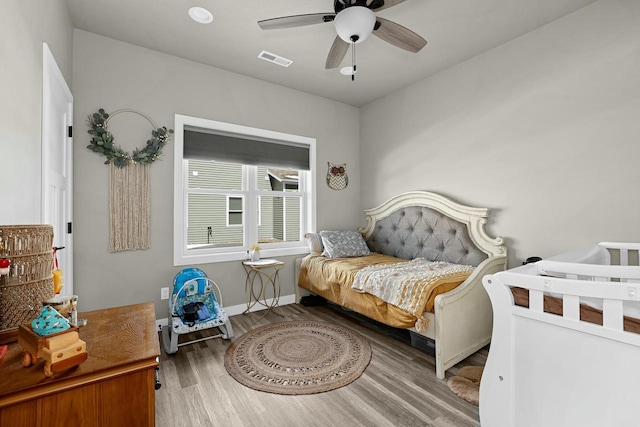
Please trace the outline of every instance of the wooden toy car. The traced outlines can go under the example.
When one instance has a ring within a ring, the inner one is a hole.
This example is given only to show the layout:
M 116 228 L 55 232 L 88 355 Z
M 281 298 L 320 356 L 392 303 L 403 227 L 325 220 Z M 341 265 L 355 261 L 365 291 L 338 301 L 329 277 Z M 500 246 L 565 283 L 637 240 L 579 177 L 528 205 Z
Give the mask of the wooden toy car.
M 73 327 L 64 331 L 45 336 L 40 336 L 33 332 L 30 324 L 20 324 L 18 332 L 18 344 L 23 348 L 22 361 L 22 366 L 28 367 L 36 363 L 40 357 L 45 360 L 44 369 L 45 376 L 50 377 L 56 372 L 60 372 L 83 363 L 87 358 L 86 343 L 79 339 L 78 327 Z

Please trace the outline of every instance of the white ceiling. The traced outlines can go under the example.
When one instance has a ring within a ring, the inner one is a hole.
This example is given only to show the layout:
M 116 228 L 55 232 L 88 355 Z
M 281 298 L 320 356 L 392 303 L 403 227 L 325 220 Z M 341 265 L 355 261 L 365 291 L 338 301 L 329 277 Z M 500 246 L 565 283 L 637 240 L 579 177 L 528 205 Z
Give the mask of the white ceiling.
M 379 12 L 379 16 L 393 21 L 418 33 L 428 41 L 428 45 L 416 54 L 403 51 L 374 36 L 356 46 L 358 72 L 354 82 L 339 73 L 339 69 L 325 70 L 325 60 L 336 34 L 332 23 L 277 30 L 261 30 L 256 21 L 287 15 L 333 12 L 333 0 L 67 0 L 75 27 L 96 34 L 224 69 L 356 106 L 368 103 L 509 41 L 589 4 L 596 0 L 409 0 Z M 206 7 L 214 14 L 214 21 L 209 25 L 197 24 L 188 17 L 187 10 L 192 6 Z M 256 58 L 263 49 L 295 61 L 290 67 L 286 68 Z M 343 61 L 343 66 L 350 65 L 350 52 Z

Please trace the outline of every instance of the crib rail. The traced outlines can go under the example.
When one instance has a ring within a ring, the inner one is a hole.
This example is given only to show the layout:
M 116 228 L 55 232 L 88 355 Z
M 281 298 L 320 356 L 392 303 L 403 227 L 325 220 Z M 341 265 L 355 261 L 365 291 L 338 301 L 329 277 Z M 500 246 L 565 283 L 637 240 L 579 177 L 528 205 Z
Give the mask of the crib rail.
M 513 312 L 521 316 L 534 317 L 542 320 L 546 316 L 554 316 L 544 321 L 561 322 L 556 314 L 549 314 L 544 311 L 544 299 L 545 295 L 562 299 L 562 320 L 575 323 L 564 326 L 575 328 L 589 328 L 590 332 L 600 335 L 609 335 L 604 331 L 599 331 L 598 328 L 604 328 L 614 331 L 623 332 L 624 318 L 624 305 L 626 301 L 640 304 L 640 284 L 608 281 L 588 281 L 582 280 L 519 274 L 508 271 L 485 277 L 486 284 L 490 286 L 496 282 L 509 288 L 516 287 L 527 289 L 529 293 L 529 308 L 515 306 L 512 298 Z M 602 310 L 603 322 L 602 326 L 582 321 L 580 317 L 580 305 L 585 303 L 591 307 Z M 635 334 L 633 340 L 640 344 L 640 335 Z
M 640 283 L 640 243 L 612 242 L 601 242 L 601 243 L 566 253 L 540 261 L 535 264 L 538 269 L 538 274 L 574 279 L 597 281 L 614 281 Z
M 600 265 L 590 264 L 572 263 L 548 260 L 543 260 L 536 263 L 536 265 L 539 269 L 542 275 L 557 276 L 569 279 L 591 280 L 598 281 L 610 281 L 614 280 L 622 282 L 633 282 L 640 283 L 640 267 L 636 266 L 620 265 Z
M 612 242 L 600 242 L 599 246 L 606 249 L 610 252 L 618 251 L 619 255 L 619 260 L 617 265 L 624 266 L 633 265 L 638 266 L 640 263 L 640 243 Z M 631 256 L 634 256 L 634 260 L 632 264 L 631 262 L 630 264 Z

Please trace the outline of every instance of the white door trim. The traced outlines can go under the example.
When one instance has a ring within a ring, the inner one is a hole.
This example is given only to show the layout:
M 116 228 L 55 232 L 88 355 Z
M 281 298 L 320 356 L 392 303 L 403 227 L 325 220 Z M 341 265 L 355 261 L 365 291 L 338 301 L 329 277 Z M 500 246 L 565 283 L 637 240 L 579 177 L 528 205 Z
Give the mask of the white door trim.
M 49 172 L 50 162 L 52 158 L 50 141 L 54 136 L 47 133 L 52 131 L 46 123 L 51 123 L 53 113 L 48 108 L 52 103 L 53 97 L 62 92 L 62 102 L 67 104 L 66 110 L 67 125 L 71 126 L 73 122 L 73 96 L 63 76 L 47 43 L 43 43 L 43 73 L 42 110 L 42 140 L 41 144 L 42 162 L 41 214 L 41 223 L 51 223 L 51 213 L 46 211 L 50 205 L 48 189 L 51 184 Z M 65 143 L 67 148 L 64 167 L 65 171 L 66 190 L 65 206 L 60 208 L 65 215 L 64 224 L 72 221 L 73 211 L 72 138 L 66 134 L 66 139 Z M 64 241 L 64 261 L 60 267 L 64 274 L 64 285 L 63 294 L 68 295 L 73 294 L 73 241 L 72 234 L 67 234 L 67 230 L 63 229 L 64 237 L 58 236 L 55 241 Z

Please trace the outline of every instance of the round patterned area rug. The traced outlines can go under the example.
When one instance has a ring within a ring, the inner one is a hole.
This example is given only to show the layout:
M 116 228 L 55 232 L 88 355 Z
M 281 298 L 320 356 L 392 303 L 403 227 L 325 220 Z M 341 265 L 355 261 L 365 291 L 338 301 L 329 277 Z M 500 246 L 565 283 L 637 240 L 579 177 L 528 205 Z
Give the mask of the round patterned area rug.
M 369 364 L 371 357 L 371 348 L 369 342 L 353 330 L 336 324 L 308 321 L 291 321 L 271 324 L 249 331 L 233 341 L 225 353 L 225 368 L 232 377 L 242 384 L 253 389 L 271 393 L 293 395 L 321 393 L 344 386 L 359 378 Z

